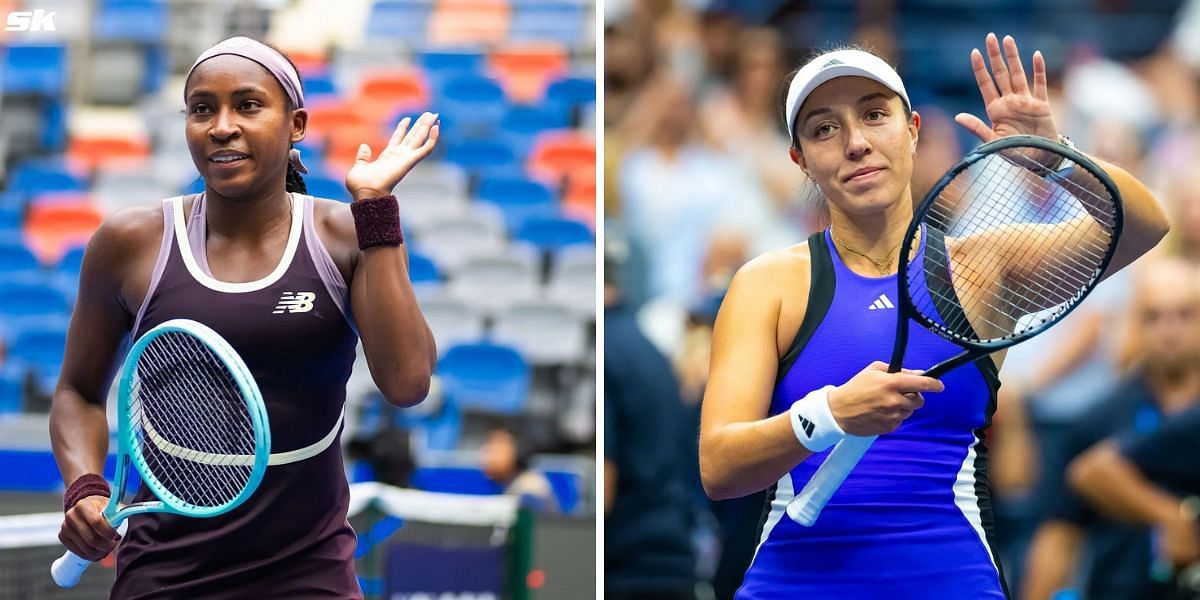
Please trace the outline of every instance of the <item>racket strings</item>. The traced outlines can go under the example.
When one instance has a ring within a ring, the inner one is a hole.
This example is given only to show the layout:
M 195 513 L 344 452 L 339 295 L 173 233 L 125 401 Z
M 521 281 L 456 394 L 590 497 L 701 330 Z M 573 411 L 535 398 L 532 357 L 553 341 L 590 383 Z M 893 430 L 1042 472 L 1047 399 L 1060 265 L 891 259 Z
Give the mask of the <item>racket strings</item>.
M 927 259 L 945 267 L 927 270 L 923 264 L 909 263 L 909 295 L 916 310 L 954 335 L 974 342 L 1020 335 L 1039 328 L 1074 304 L 1074 300 L 1094 283 L 1114 241 L 1117 205 L 1100 181 L 1075 163 L 1071 180 L 1047 171 L 1023 151 L 1007 151 L 985 157 L 959 173 L 944 187 L 924 214 L 923 223 L 947 236 L 950 249 L 926 243 Z M 954 252 L 955 244 L 977 244 L 971 252 Z M 1007 265 L 1020 265 L 1012 273 L 1006 270 Z M 996 256 L 990 260 L 981 260 L 980 256 Z
M 139 360 L 130 397 L 130 418 L 134 429 L 132 454 L 140 459 L 161 487 L 186 503 L 204 507 L 220 506 L 235 499 L 248 484 L 252 473 L 252 460 L 256 447 L 253 425 L 246 402 L 224 363 L 201 342 L 186 333 L 166 333 L 154 339 L 144 350 Z

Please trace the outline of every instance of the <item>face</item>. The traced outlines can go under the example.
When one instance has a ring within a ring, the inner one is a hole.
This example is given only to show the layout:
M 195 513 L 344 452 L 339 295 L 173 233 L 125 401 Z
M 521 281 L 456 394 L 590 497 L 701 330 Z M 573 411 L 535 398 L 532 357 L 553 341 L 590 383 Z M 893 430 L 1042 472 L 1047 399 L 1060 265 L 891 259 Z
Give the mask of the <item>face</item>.
M 502 430 L 497 430 L 490 433 L 482 448 L 481 467 L 485 475 L 494 481 L 505 481 L 511 478 L 515 473 L 517 461 L 517 447 L 516 442 L 512 435 Z
M 259 196 L 284 185 L 290 144 L 303 139 L 307 115 L 303 109 L 287 111 L 287 97 L 280 83 L 264 68 L 251 60 L 236 56 L 222 55 L 204 61 L 193 72 L 186 87 L 186 137 L 193 161 L 211 191 L 227 198 L 242 198 Z
M 1200 283 L 1192 265 L 1172 264 L 1152 266 L 1141 279 L 1134 307 L 1135 331 L 1140 338 L 1143 359 L 1149 364 L 1155 364 L 1168 368 L 1179 368 L 1200 359 Z
M 920 116 L 913 112 L 912 121 L 907 120 L 902 99 L 880 83 L 861 77 L 838 77 L 819 86 L 807 97 L 799 112 L 795 127 L 795 134 L 800 147 L 792 149 L 792 157 L 817 184 L 829 202 L 832 211 L 864 216 L 878 213 L 908 194 L 920 121 Z

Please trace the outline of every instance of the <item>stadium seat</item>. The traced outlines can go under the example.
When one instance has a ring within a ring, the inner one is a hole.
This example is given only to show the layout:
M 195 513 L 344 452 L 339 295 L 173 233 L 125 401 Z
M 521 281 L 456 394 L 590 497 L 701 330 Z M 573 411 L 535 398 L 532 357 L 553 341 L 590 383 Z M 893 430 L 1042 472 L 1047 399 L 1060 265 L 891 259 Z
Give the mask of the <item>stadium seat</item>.
M 456 139 L 467 138 L 487 138 L 493 135 L 507 108 L 504 90 L 499 83 L 487 77 L 471 75 L 463 75 L 445 82 L 436 101 L 437 110 L 443 117 L 447 135 L 452 134 Z
M 582 482 L 582 476 L 579 472 L 569 471 L 541 470 L 550 484 L 562 512 L 569 514 L 576 510 L 580 502 Z
M 477 195 L 479 200 L 496 206 L 502 211 L 508 231 L 518 232 L 526 221 L 532 218 L 543 218 L 557 216 L 559 212 L 558 202 L 549 188 L 538 182 L 525 179 L 499 178 L 481 179 Z
M 9 350 L 9 356 L 13 359 L 27 364 L 33 371 L 42 389 L 48 391 L 53 390 L 56 380 L 61 369 L 66 339 L 66 328 L 64 320 L 61 327 L 28 329 L 20 333 Z
M 324 104 L 308 108 L 308 117 L 305 141 L 310 144 L 320 145 L 326 142 L 329 138 L 346 130 L 362 128 L 371 125 L 370 120 L 352 105 L 344 103 Z
M 556 107 L 536 107 L 515 105 L 510 107 L 499 123 L 499 133 L 502 139 L 517 156 L 528 156 L 532 151 L 538 135 L 545 130 L 565 128 L 569 126 L 569 111 L 563 111 Z
M 40 277 L 24 277 L 7 280 L 0 284 L 0 317 L 7 321 L 60 317 L 67 317 L 71 308 L 61 290 L 46 283 L 47 279 Z
M 408 271 L 410 280 L 414 283 L 435 282 L 440 281 L 442 277 L 435 263 L 428 257 L 419 253 L 413 252 L 409 252 L 408 257 Z
M 431 400 L 427 399 L 420 407 L 407 408 L 397 411 L 396 424 L 413 432 L 418 450 L 439 450 L 444 451 L 455 450 L 459 445 L 462 427 L 462 413 L 453 402 L 443 399 L 433 411 L 423 410 L 425 405 L 430 404 Z
M 445 354 L 448 349 L 457 344 L 476 343 L 484 340 L 485 326 L 483 317 L 471 309 L 467 303 L 444 296 L 420 299 L 419 303 L 423 314 L 434 336 L 439 355 Z
M 480 468 L 462 467 L 419 467 L 413 472 L 412 479 L 413 487 L 420 490 L 432 492 L 478 495 L 491 495 L 503 493 L 503 489 L 497 484 L 488 479 Z
M 304 91 L 306 106 L 310 107 L 329 102 L 337 102 L 341 97 L 336 83 L 327 71 L 307 74 L 302 77 L 302 86 Z
M 151 64 L 150 58 L 154 54 L 141 47 L 123 42 L 111 44 L 97 45 L 86 57 L 86 79 L 87 83 L 86 96 L 89 102 L 94 104 L 127 105 L 136 103 L 150 87 L 151 69 L 157 67 Z
M 590 245 L 594 244 L 594 237 L 589 227 L 581 222 L 559 218 L 533 218 L 526 221 L 517 234 L 516 239 L 530 243 L 546 251 L 555 252 L 567 246 L 583 244 Z
M 152 44 L 161 42 L 166 26 L 168 5 L 163 2 L 151 0 L 102 0 L 98 5 L 93 16 L 92 36 L 95 41 L 127 41 Z
M 431 51 L 420 54 L 417 59 L 418 64 L 428 77 L 432 88 L 440 93 L 446 82 L 464 75 L 479 75 L 484 72 L 485 58 L 483 54 L 477 51 L 466 49 L 456 51 L 451 50 Z
M 310 171 L 310 173 L 302 176 L 305 182 L 307 193 L 312 196 L 337 200 L 341 202 L 349 202 L 353 199 L 345 185 L 344 181 L 316 174 Z
M 548 301 L 523 301 L 512 305 L 497 315 L 492 336 L 495 341 L 517 348 L 533 366 L 573 364 L 581 362 L 587 354 L 588 337 L 585 322 L 563 305 Z
M 544 102 L 569 115 L 577 107 L 596 103 L 596 82 L 595 78 L 577 77 L 565 77 L 552 82 L 547 89 Z
M 21 241 L 19 236 L 0 239 L 0 274 L 35 272 L 41 267 L 36 255 Z
M 568 217 L 586 223 L 594 230 L 596 215 L 596 182 L 595 171 L 581 169 L 574 172 L 568 181 L 567 190 L 563 199 L 563 213 Z
M 6 95 L 27 94 L 58 97 L 65 91 L 68 69 L 66 47 L 55 45 L 30 45 L 26 46 L 12 46 L 7 49 L 0 64 L 0 87 Z
M 365 114 L 378 115 L 382 118 L 396 114 L 399 110 L 419 114 L 429 106 L 430 96 L 427 84 L 420 73 L 413 71 L 388 70 L 374 73 L 364 73 L 355 98 L 352 103 Z M 385 129 L 393 129 L 394 125 Z
M 512 21 L 510 27 L 510 41 L 552 41 L 568 45 L 578 45 L 583 37 L 591 34 L 588 29 L 593 25 L 588 3 L 570 0 L 515 0 Z
M 576 314 L 594 319 L 596 312 L 596 263 L 594 246 L 568 246 L 555 255 L 551 268 L 551 275 L 547 287 L 547 297 L 572 309 Z
M 443 272 L 453 276 L 468 259 L 477 256 L 497 255 L 503 252 L 506 244 L 502 236 L 491 227 L 465 215 L 435 221 L 427 226 L 421 236 L 417 248 L 423 253 L 431 257 Z
M 516 349 L 500 345 L 479 343 L 458 345 L 449 348 L 438 363 L 437 372 L 446 398 L 463 409 L 476 409 L 495 413 L 512 414 L 522 410 L 528 393 L 531 374 L 529 366 Z
M 46 192 L 83 192 L 86 188 L 86 182 L 69 169 L 64 162 L 52 160 L 29 160 L 17 164 L 12 170 L 8 190 L 23 193 L 29 196 Z
M 107 215 L 123 207 L 153 205 L 163 199 L 178 194 L 178 190 L 166 183 L 153 171 L 146 169 L 131 170 L 119 169 L 102 169 L 97 172 L 92 190 L 92 196 L 98 208 Z
M 24 229 L 29 246 L 44 264 L 53 264 L 58 262 L 68 248 L 86 243 L 103 221 L 103 217 L 97 208 L 88 204 L 75 204 L 55 203 L 53 204 L 35 204 L 31 205 Z
M 513 175 L 515 168 L 519 168 L 516 157 L 508 147 L 500 142 L 488 140 L 465 140 L 453 144 L 448 147 L 445 157 L 447 161 L 462 167 L 469 172 L 481 177 Z
M 55 272 L 77 279 L 81 269 L 85 248 L 84 244 L 70 248 L 65 252 L 55 268 Z
M 488 63 L 489 71 L 502 85 L 508 98 L 518 103 L 533 104 L 541 102 L 551 81 L 558 79 L 566 72 L 568 64 L 567 51 L 561 45 L 544 42 L 523 48 L 512 48 L 495 51 L 490 55 Z
M 560 186 L 563 180 L 575 172 L 589 170 L 594 173 L 596 158 L 595 140 L 592 136 L 572 131 L 551 131 L 541 135 L 535 144 L 535 148 L 527 163 L 527 169 L 531 175 L 555 186 Z
M 22 371 L 16 363 L 10 362 L 0 367 L 0 414 L 13 414 L 22 412 L 24 379 Z
M 432 10 L 432 0 L 374 0 L 367 22 L 366 37 L 370 39 L 394 40 L 398 38 L 409 40 L 423 40 Z
M 135 168 L 140 166 L 148 159 L 150 147 L 147 140 L 126 138 L 106 137 L 73 138 L 68 143 L 66 160 L 69 168 L 74 171 L 88 173 L 101 166 L 108 168 Z
M 427 42 L 433 46 L 476 44 L 501 44 L 507 36 L 511 9 L 508 0 L 438 0 L 430 19 L 427 34 Z
M 466 260 L 448 283 L 448 290 L 451 296 L 466 303 L 479 313 L 492 314 L 502 311 L 515 303 L 534 299 L 538 294 L 540 277 L 536 268 L 520 258 L 502 255 L 478 256 Z

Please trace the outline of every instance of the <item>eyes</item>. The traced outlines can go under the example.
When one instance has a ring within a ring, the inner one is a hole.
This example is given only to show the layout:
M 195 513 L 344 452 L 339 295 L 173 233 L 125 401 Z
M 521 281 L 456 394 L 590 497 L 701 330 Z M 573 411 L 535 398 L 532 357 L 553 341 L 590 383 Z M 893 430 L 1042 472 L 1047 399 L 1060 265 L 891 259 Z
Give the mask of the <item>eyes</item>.
M 243 112 L 254 112 L 264 107 L 263 103 L 257 100 L 249 99 L 245 99 L 238 102 L 236 110 Z M 205 115 L 212 114 L 214 109 L 212 105 L 202 102 L 198 102 L 188 107 L 187 113 L 190 115 Z
M 837 123 L 830 120 L 818 122 L 811 131 L 811 136 L 818 139 L 824 139 L 830 137 L 836 129 Z M 889 114 L 885 110 L 878 108 L 867 109 L 862 118 L 863 123 L 878 124 L 884 122 Z

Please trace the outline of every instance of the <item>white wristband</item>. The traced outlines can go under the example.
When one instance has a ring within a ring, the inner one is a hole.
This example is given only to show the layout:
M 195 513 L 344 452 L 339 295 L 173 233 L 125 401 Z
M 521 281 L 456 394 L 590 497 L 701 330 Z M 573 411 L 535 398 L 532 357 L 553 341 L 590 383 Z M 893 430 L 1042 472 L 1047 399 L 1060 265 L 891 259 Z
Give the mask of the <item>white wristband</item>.
M 789 417 L 794 433 L 801 444 L 813 453 L 823 451 L 844 439 L 846 434 L 837 423 L 831 412 L 828 402 L 828 394 L 835 386 L 829 385 L 811 392 L 803 398 L 794 402 L 789 410 Z

